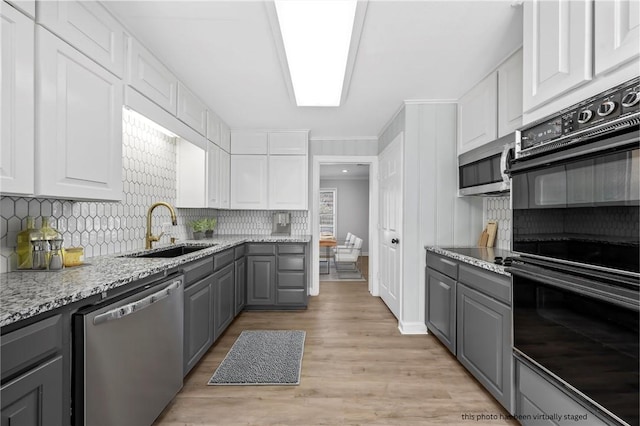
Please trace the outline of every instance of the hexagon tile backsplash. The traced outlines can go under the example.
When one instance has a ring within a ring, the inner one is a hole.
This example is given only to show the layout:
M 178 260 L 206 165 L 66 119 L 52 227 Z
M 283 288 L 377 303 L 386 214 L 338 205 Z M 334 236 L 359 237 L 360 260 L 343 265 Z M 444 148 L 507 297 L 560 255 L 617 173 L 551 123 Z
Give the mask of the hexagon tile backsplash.
M 498 222 L 498 231 L 496 237 L 495 247 L 502 249 L 511 250 L 512 213 L 510 205 L 510 196 L 497 197 L 488 197 L 483 199 L 484 215 L 484 223 L 486 224 L 487 221 L 494 220 Z
M 176 140 L 124 110 L 123 115 L 123 200 L 119 202 L 78 202 L 62 200 L 1 196 L 0 201 L 0 273 L 13 270 L 16 235 L 26 224 L 26 216 L 36 217 L 36 226 L 39 227 L 43 216 L 52 217 L 51 225 L 57 228 L 63 235 L 65 247 L 84 246 L 86 258 L 101 255 L 118 253 L 144 247 L 147 208 L 156 201 L 165 201 L 175 206 L 176 198 Z M 171 236 L 181 239 L 190 239 L 190 231 L 187 225 L 193 219 L 213 216 L 218 218 L 217 234 L 252 234 L 265 235 L 271 232 L 271 211 L 220 211 L 213 209 L 177 209 L 178 227 L 162 226 L 171 222 L 168 210 L 162 207 L 154 210 L 152 232 L 157 235 L 164 230 L 165 234 L 161 239 L 161 243 L 168 243 Z M 292 212 L 292 232 L 299 234 L 307 233 L 307 211 Z

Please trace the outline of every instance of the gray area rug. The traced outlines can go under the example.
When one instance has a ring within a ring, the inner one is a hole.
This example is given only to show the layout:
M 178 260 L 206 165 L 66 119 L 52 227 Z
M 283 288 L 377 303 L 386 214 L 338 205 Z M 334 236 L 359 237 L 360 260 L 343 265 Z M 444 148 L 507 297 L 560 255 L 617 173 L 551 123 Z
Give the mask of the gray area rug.
M 209 381 L 207 385 L 298 385 L 300 381 L 300 374 L 306 332 L 298 330 L 246 330 L 241 333 L 226 356 Z

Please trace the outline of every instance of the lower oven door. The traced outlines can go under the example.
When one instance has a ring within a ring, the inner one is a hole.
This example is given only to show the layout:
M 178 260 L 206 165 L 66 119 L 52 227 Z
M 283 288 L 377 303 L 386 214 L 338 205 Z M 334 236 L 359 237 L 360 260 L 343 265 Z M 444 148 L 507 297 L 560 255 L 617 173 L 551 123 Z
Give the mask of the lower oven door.
M 558 380 L 576 395 L 615 419 L 631 425 L 639 425 L 639 347 L 638 290 L 624 278 L 624 285 L 618 286 L 609 277 L 597 280 L 529 265 L 514 265 L 510 270 L 513 276 L 513 323 L 515 351 L 523 356 Z

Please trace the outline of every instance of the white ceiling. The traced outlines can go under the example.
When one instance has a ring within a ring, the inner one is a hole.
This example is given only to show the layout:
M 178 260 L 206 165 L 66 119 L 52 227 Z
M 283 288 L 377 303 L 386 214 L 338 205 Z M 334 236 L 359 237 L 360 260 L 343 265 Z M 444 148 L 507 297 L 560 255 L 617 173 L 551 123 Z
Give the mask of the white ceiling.
M 522 8 L 507 0 L 495 1 L 394 1 L 370 0 L 367 6 L 359 48 L 346 101 L 338 108 L 297 107 L 290 97 L 273 35 L 265 1 L 107 1 L 107 6 L 143 44 L 147 46 L 162 61 L 232 128 L 267 128 L 310 129 L 310 138 L 376 137 L 405 99 L 457 99 L 488 73 L 503 59 L 522 44 Z
M 369 178 L 369 164 L 357 164 L 320 164 L 320 179 L 337 179 L 344 180 L 355 179 L 364 180 Z M 343 170 L 347 170 L 346 174 Z

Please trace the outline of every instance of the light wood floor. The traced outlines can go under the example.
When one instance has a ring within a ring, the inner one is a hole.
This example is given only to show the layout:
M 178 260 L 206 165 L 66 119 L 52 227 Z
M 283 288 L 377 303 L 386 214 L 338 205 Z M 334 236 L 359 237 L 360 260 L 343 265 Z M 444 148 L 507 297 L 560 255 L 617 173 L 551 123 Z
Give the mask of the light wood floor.
M 380 299 L 369 295 L 366 282 L 322 282 L 319 296 L 310 298 L 308 310 L 293 312 L 243 312 L 186 378 L 182 390 L 154 424 L 163 426 L 192 425 L 322 425 L 326 424 L 357 425 L 443 425 L 491 425 L 518 424 L 514 421 L 501 419 L 508 414 L 432 335 L 400 335 L 395 319 Z M 300 386 L 207 386 L 207 382 L 240 333 L 247 329 L 298 329 L 307 331 Z M 479 414 L 496 416 L 494 420 L 476 421 Z M 474 420 L 463 420 L 463 414 L 476 416 Z

